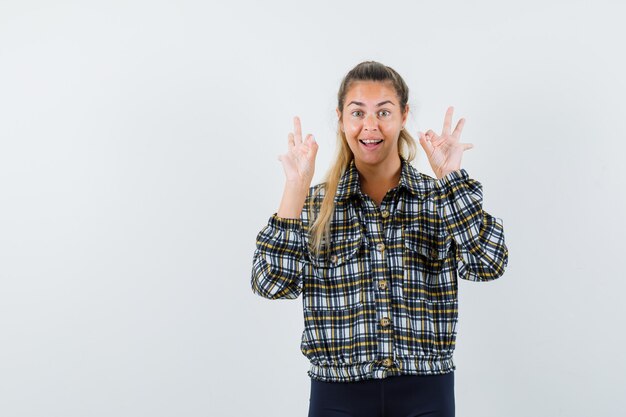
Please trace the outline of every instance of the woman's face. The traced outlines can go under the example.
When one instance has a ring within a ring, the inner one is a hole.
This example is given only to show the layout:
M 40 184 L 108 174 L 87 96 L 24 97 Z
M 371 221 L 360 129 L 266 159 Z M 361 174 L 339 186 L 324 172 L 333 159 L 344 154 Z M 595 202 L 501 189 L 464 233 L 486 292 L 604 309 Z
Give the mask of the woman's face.
M 409 111 L 402 112 L 398 97 L 391 83 L 371 81 L 358 81 L 351 85 L 345 97 L 343 112 L 337 109 L 337 113 L 340 120 L 340 126 L 345 134 L 348 144 L 354 155 L 356 164 L 377 165 L 398 158 L 398 139 Z

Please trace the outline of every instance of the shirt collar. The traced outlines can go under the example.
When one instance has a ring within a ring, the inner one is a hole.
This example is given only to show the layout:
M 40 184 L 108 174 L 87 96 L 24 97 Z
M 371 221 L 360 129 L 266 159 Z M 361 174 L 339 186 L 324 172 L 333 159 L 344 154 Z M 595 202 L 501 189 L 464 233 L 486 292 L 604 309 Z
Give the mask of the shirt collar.
M 335 195 L 335 202 L 348 199 L 354 195 L 359 195 L 361 192 L 360 187 L 359 174 L 355 164 L 354 159 L 352 159 L 340 180 L 338 184 L 337 191 Z M 401 156 L 401 175 L 399 183 L 399 188 L 404 188 L 409 192 L 419 197 L 423 197 L 426 191 L 424 182 L 418 170 L 414 167 L 405 159 Z

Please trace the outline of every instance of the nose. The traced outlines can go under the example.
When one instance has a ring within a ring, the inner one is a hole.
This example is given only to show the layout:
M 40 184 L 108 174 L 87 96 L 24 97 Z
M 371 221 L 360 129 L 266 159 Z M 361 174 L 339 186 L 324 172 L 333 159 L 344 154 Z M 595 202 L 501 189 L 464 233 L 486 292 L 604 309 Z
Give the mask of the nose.
M 364 119 L 364 129 L 367 131 L 373 131 L 378 130 L 378 120 L 375 114 L 368 114 Z

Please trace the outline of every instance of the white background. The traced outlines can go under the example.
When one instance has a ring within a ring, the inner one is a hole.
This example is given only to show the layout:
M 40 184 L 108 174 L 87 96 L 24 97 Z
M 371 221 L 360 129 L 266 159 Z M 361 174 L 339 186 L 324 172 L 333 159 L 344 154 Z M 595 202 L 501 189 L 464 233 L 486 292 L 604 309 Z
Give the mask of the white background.
M 249 277 L 256 235 L 279 206 L 284 174 L 276 156 L 284 151 L 294 115 L 300 115 L 305 133 L 314 133 L 320 146 L 315 182 L 322 180 L 335 147 L 336 93 L 343 75 L 360 61 L 375 59 L 398 70 L 411 88 L 409 131 L 441 129 L 446 106 L 455 105 L 455 119 L 467 118 L 462 140 L 475 146 L 464 154 L 463 167 L 484 186 L 484 209 L 503 220 L 510 259 L 506 275 L 491 283 L 460 282 L 460 318 L 455 358 L 457 415 L 461 417 L 518 416 L 614 416 L 625 409 L 626 361 L 624 354 L 624 193 L 625 107 L 624 7 L 608 1 L 499 2 L 369 1 L 264 2 L 244 1 L 23 1 L 1 0 L 0 5 L 0 415 L 8 417 L 161 416 L 306 416 L 309 397 L 308 362 L 299 350 L 303 322 L 301 300 L 270 301 L 252 294 Z M 433 175 L 421 148 L 415 167 Z

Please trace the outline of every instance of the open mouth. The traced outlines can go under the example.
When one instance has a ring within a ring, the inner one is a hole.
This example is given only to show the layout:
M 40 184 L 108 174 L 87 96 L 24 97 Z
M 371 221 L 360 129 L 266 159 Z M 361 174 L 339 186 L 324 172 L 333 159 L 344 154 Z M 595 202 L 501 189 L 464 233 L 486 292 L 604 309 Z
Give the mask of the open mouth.
M 372 139 L 359 139 L 359 142 L 364 145 L 367 149 L 371 149 L 375 148 L 380 144 L 381 144 L 383 140 L 382 139 L 378 140 Z

